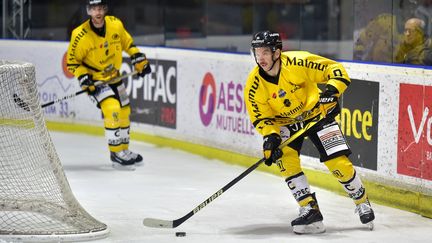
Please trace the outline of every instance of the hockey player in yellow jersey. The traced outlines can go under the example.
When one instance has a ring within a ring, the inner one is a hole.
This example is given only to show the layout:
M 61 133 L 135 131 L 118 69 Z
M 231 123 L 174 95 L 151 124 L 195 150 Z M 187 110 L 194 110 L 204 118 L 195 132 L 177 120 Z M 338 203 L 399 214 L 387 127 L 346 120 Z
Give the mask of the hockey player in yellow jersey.
M 82 24 L 73 30 L 67 54 L 67 68 L 78 80 L 82 89 L 87 91 L 90 97 L 96 102 L 98 107 L 101 109 L 104 121 L 106 139 L 107 139 L 112 163 L 114 168 L 133 170 L 135 165 L 143 165 L 143 160 L 142 156 L 129 150 L 130 108 L 129 100 L 123 81 L 115 83 L 107 83 L 99 86 L 95 86 L 95 81 L 108 81 L 118 76 L 122 61 L 122 52 L 125 51 L 131 56 L 131 61 L 140 78 L 152 71 L 146 57 L 133 43 L 133 39 L 124 27 L 121 21 L 116 17 L 106 15 L 108 10 L 106 0 L 89 0 L 87 6 L 87 12 L 90 18 Z
M 299 155 L 304 139 L 308 137 L 320 153 L 320 160 L 341 184 L 350 197 L 354 200 L 356 207 L 355 213 L 359 213 L 361 222 L 368 225 L 372 229 L 375 216 L 367 197 L 367 193 L 356 171 L 348 157 L 351 152 L 335 118 L 339 111 L 338 99 L 350 84 L 350 80 L 343 66 L 338 62 L 304 51 L 292 51 L 282 52 L 282 43 L 279 33 L 268 31 L 255 33 L 251 45 L 252 50 L 257 66 L 249 73 L 244 92 L 245 102 L 251 121 L 256 129 L 263 137 L 263 149 L 266 165 L 270 166 L 275 163 L 279 168 L 280 173 L 300 207 L 299 217 L 292 221 L 293 231 L 300 234 L 309 233 L 321 233 L 325 231 L 323 220 L 315 194 L 311 192 L 307 179 L 301 168 Z M 282 142 L 294 135 L 298 137 L 283 147 L 279 148 Z M 322 93 L 317 84 L 325 84 L 325 89 Z

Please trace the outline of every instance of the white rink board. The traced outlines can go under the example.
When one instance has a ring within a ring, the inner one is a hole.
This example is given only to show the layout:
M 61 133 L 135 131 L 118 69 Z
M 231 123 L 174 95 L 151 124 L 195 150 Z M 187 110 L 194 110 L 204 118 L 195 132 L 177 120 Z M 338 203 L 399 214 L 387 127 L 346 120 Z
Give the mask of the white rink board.
M 80 90 L 78 83 L 75 79 L 67 78 L 63 72 L 62 65 L 62 59 L 67 49 L 67 44 L 62 42 L 26 41 L 0 41 L 0 58 L 8 60 L 13 60 L 30 62 L 36 65 L 36 76 L 42 105 L 54 99 L 65 96 Z M 68 100 L 68 112 L 62 110 L 61 105 L 55 105 L 55 112 L 51 107 L 47 109 L 45 114 L 47 119 L 68 118 L 68 120 L 84 120 L 89 121 L 98 119 L 98 115 L 96 107 L 91 103 L 89 99 L 76 98 Z
M 168 48 L 140 47 L 147 55 L 150 60 L 168 60 L 176 62 L 176 129 L 135 122 L 133 130 L 149 134 L 168 137 L 253 156 L 260 157 L 261 139 L 250 126 L 243 104 L 243 85 L 250 70 L 254 64 L 252 57 L 248 55 L 222 53 Z M 400 83 L 432 86 L 432 70 L 409 67 L 363 64 L 347 62 L 344 64 L 351 78 L 379 82 L 378 148 L 377 171 L 359 168 L 363 176 L 374 181 L 389 182 L 393 185 L 405 188 L 411 188 L 432 195 L 432 180 L 413 177 L 398 173 L 397 163 L 398 143 L 399 95 Z M 0 40 L 0 55 L 2 59 L 26 61 L 35 63 L 37 79 L 43 103 L 48 102 L 47 97 L 62 97 L 80 89 L 75 78 L 67 78 L 62 69 L 62 58 L 67 48 L 68 42 L 18 41 Z M 68 100 L 66 112 L 57 103 L 54 110 L 46 111 L 46 120 L 86 124 L 102 124 L 100 113 L 84 94 L 83 96 Z M 200 93 L 205 77 L 213 77 L 216 90 L 207 89 L 206 97 L 217 96 L 215 110 L 209 124 L 204 126 L 199 107 L 206 113 L 210 107 L 208 103 L 200 106 Z M 150 80 L 157 83 L 158 75 L 154 68 L 151 76 L 144 79 L 130 78 L 127 89 L 129 93 Z M 427 137 L 432 119 L 426 119 L 423 132 L 425 137 L 422 141 L 429 141 Z M 305 157 L 307 166 L 322 168 L 316 160 Z M 223 119 L 237 125 L 237 130 L 223 127 Z M 120 71 L 130 71 L 130 66 L 125 63 Z M 414 128 L 419 129 L 420 121 L 416 120 Z M 425 117 L 431 117 L 430 112 Z

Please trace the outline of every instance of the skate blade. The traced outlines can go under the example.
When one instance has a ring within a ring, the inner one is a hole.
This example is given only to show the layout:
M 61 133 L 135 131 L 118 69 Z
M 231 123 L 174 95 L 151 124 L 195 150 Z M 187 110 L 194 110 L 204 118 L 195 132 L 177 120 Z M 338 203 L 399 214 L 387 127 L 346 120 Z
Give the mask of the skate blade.
M 293 226 L 293 232 L 297 234 L 313 234 L 324 233 L 326 230 L 324 225 L 321 220 L 317 222 L 315 222 L 308 225 L 297 225 Z
M 144 165 L 144 162 L 142 161 L 140 162 L 135 162 L 135 166 L 140 167 Z
M 371 221 L 367 223 L 366 224 L 371 232 L 372 231 L 374 230 L 374 225 L 373 221 Z
M 130 165 L 122 165 L 118 163 L 114 162 L 112 162 L 112 166 L 114 169 L 128 171 L 134 171 L 135 169 L 135 168 L 134 164 Z

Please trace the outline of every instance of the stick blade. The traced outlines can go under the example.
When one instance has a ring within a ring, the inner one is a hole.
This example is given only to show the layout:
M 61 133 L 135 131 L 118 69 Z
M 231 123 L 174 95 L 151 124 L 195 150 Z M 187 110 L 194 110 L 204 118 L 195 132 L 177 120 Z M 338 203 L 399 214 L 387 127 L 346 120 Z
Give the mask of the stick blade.
M 174 228 L 173 221 L 168 220 L 164 220 L 152 218 L 145 218 L 143 221 L 144 226 L 156 228 Z

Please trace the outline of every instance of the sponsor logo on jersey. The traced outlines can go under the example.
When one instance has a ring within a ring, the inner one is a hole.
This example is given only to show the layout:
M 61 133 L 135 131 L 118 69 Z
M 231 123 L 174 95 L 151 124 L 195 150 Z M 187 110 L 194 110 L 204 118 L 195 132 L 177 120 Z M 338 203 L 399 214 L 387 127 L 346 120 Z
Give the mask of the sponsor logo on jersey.
M 278 91 L 278 95 L 280 99 L 281 98 L 285 97 L 286 93 L 286 91 L 281 89 Z
M 298 106 L 287 112 L 280 113 L 280 116 L 283 117 L 289 117 L 297 113 L 302 110 L 303 106 L 304 108 L 304 104 L 302 101 Z M 284 105 L 286 105 L 285 102 L 284 100 Z M 291 105 L 290 103 L 289 105 Z
M 291 60 L 289 56 L 287 58 L 287 62 L 289 65 L 293 65 L 307 67 L 307 68 L 314 69 L 322 71 L 326 68 L 327 68 L 328 65 L 323 65 L 323 64 L 308 60 L 309 59 L 303 59 L 295 57 L 292 59 Z
M 112 39 L 114 40 L 118 40 L 120 38 L 119 34 L 115 33 L 112 35 Z
M 285 99 L 284 102 L 283 102 L 286 107 L 290 107 L 291 105 L 291 103 L 289 99 Z
M 81 39 L 88 33 L 86 29 L 84 27 L 75 37 L 73 42 L 72 45 L 70 54 L 69 61 L 74 61 L 75 59 L 75 52 L 78 45 Z
M 260 112 L 257 104 L 255 101 L 255 95 L 259 86 L 259 80 L 256 76 L 254 80 L 254 81 L 249 90 L 248 95 L 248 99 L 251 104 L 251 105 L 253 108 L 253 110 L 252 110 L 255 115 L 254 115 L 256 119 L 259 119 L 261 117 L 261 113 Z
M 294 86 L 292 90 L 289 92 L 293 93 L 300 89 L 301 87 L 298 85 L 294 84 L 290 82 L 291 85 Z

